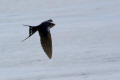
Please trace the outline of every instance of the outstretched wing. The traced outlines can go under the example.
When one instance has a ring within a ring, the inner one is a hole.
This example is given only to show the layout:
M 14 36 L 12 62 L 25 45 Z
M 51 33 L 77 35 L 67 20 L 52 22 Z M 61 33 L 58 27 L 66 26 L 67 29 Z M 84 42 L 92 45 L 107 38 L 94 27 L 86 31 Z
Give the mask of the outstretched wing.
M 52 57 L 52 41 L 50 32 L 48 32 L 48 31 L 44 33 L 39 31 L 40 38 L 42 47 L 47 56 L 51 59 Z
M 24 41 L 34 34 L 37 30 L 37 28 L 35 27 L 29 26 L 29 36 L 22 41 Z

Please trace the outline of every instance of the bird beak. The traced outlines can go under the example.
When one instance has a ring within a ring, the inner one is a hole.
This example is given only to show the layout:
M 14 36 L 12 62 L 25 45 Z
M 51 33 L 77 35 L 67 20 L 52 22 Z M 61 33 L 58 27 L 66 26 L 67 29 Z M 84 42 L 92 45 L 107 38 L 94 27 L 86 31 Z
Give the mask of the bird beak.
M 56 25 L 53 23 L 52 22 L 50 28 L 51 28 Z

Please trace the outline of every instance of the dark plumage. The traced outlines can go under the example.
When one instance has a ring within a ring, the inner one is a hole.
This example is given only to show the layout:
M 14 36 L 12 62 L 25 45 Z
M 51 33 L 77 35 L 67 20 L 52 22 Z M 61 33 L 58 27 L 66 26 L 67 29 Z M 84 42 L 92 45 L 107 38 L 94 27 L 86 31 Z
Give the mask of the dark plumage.
M 51 60 L 52 56 L 52 41 L 50 31 L 50 27 L 51 29 L 54 25 L 55 27 L 55 25 L 52 20 L 52 19 L 45 21 L 40 24 L 41 25 L 36 26 L 24 25 L 25 26 L 29 26 L 29 36 L 25 39 L 24 40 L 28 39 L 31 35 L 32 36 L 37 30 L 39 32 L 41 44 L 44 51 Z

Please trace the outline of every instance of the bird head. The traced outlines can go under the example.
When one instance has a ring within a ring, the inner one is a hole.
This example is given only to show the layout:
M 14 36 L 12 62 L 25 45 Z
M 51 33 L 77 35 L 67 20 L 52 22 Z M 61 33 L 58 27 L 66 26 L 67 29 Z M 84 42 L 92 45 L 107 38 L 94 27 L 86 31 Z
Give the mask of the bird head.
M 43 22 L 42 25 L 46 26 L 50 28 L 54 27 L 56 25 L 54 24 L 52 19 L 50 19 L 48 20 Z
M 50 19 L 47 21 L 49 24 L 51 29 L 54 25 L 55 27 L 55 24 L 54 24 L 52 19 Z

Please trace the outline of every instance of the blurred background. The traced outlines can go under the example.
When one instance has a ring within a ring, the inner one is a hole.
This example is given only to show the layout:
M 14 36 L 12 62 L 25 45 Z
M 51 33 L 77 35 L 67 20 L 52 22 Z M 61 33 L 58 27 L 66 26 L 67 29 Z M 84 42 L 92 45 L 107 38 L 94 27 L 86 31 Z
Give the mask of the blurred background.
M 3 80 L 119 80 L 120 76 L 119 77 L 120 71 L 120 43 L 120 15 L 120 0 L 0 0 L 0 79 Z M 23 26 L 23 24 L 30 25 L 39 25 L 43 20 L 53 19 L 56 26 L 51 29 L 51 32 L 53 44 L 53 56 L 51 60 L 48 59 L 43 50 L 40 43 L 40 39 L 38 33 L 36 33 L 30 38 L 24 42 L 21 41 L 26 38 L 29 34 L 28 27 Z

